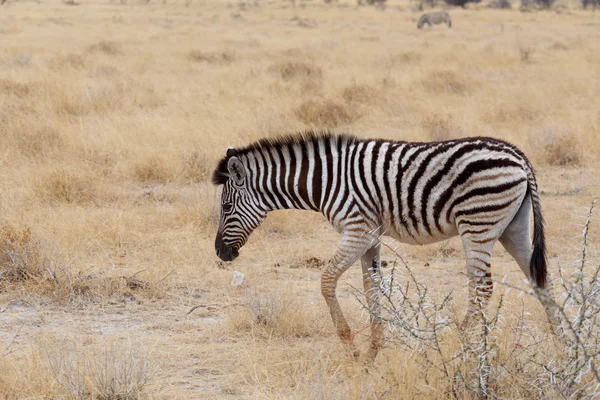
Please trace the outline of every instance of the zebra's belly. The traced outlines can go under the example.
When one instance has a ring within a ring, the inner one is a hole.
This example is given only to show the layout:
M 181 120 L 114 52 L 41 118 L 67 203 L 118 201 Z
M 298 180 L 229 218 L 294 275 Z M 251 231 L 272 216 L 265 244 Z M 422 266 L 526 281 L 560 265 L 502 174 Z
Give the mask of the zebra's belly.
M 436 232 L 431 235 L 426 233 L 424 234 L 408 233 L 408 231 L 399 231 L 393 228 L 388 228 L 385 235 L 390 237 L 402 243 L 414 245 L 425 245 L 447 240 L 458 235 L 458 231 L 455 224 L 446 224 L 443 228 L 443 232 Z

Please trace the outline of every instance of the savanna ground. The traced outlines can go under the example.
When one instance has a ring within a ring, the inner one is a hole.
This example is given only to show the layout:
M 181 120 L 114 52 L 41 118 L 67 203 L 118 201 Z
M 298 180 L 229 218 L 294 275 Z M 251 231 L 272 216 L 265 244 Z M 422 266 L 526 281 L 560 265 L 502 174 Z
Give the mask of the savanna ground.
M 359 136 L 422 141 L 482 135 L 507 139 L 520 147 L 536 166 L 546 221 L 551 274 L 574 265 L 580 254 L 581 217 L 600 191 L 600 107 L 600 14 L 581 11 L 571 4 L 558 4 L 558 11 L 528 12 L 489 10 L 483 4 L 452 10 L 453 28 L 415 29 L 418 13 L 407 3 L 390 2 L 384 12 L 342 1 L 328 5 L 319 3 L 200 1 L 158 3 L 93 1 L 65 2 L 8 1 L 0 10 L 0 218 L 2 237 L 0 276 L 0 398 L 118 397 L 114 376 L 124 376 L 132 398 L 443 398 L 449 396 L 440 376 L 423 374 L 412 354 L 390 344 L 368 368 L 345 357 L 319 290 L 319 264 L 333 254 L 338 237 L 318 214 L 296 211 L 272 213 L 231 265 L 219 262 L 213 249 L 219 193 L 208 183 L 213 167 L 229 145 L 241 146 L 259 138 L 311 128 L 326 128 Z M 466 268 L 458 239 L 436 245 L 399 248 L 419 278 L 434 294 L 444 295 L 453 289 L 459 315 L 466 298 Z M 367 344 L 366 316 L 355 296 L 361 282 L 360 267 L 353 267 L 340 282 L 339 297 L 363 350 Z M 516 263 L 498 245 L 493 270 L 497 280 L 526 288 Z M 514 290 L 504 304 L 512 313 L 524 306 L 534 330 L 544 330 L 542 306 Z M 524 398 L 517 373 L 495 383 L 503 397 Z M 234 269 L 246 274 L 246 287 L 230 286 Z M 510 341 L 510 317 L 499 340 Z M 508 287 L 498 282 L 494 302 Z M 600 229 L 591 230 L 590 241 L 599 240 Z M 386 248 L 383 260 L 395 258 Z

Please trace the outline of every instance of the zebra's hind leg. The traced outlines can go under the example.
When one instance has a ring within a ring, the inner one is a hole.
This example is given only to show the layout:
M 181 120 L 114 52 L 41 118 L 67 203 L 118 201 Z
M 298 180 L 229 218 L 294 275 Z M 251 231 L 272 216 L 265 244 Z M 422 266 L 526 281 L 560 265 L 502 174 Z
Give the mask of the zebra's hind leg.
M 372 246 L 375 239 L 364 233 L 366 229 L 358 229 L 344 234 L 339 247 L 334 256 L 322 272 L 321 277 L 321 291 L 329 308 L 333 323 L 340 338 L 348 353 L 354 357 L 358 357 L 360 353 L 353 343 L 351 331 L 349 326 L 343 314 L 336 296 L 336 288 L 339 277 L 359 258 Z
M 375 358 L 382 344 L 384 325 L 380 318 L 380 294 L 381 274 L 380 267 L 381 263 L 380 258 L 381 245 L 377 245 L 369 249 L 362 257 L 362 268 L 364 289 L 369 311 L 369 319 L 371 331 L 371 341 L 368 354 L 368 358 L 372 360 Z
M 507 251 L 515 260 L 525 275 L 529 280 L 537 296 L 544 308 L 549 323 L 550 323 L 553 333 L 560 334 L 560 320 L 557 307 L 551 286 L 551 282 L 547 282 L 545 288 L 538 288 L 531 279 L 530 274 L 530 264 L 532 253 L 531 228 L 530 216 L 532 209 L 531 199 L 529 194 L 524 200 L 519 210 L 513 219 L 504 231 L 499 240 Z
M 469 292 L 468 297 L 469 302 L 466 314 L 461 327 L 463 330 L 467 330 L 475 320 L 482 316 L 482 312 L 488 304 L 493 292 L 493 284 L 491 270 L 491 257 L 492 249 L 496 241 L 495 237 L 490 238 L 471 231 L 464 231 L 461 236 L 467 262 L 468 288 Z

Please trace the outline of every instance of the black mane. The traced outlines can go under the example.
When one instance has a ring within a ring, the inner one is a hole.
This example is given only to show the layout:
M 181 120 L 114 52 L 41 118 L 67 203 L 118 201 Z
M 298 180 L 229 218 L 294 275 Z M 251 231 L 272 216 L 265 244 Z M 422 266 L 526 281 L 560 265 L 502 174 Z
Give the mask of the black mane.
M 340 134 L 336 134 L 325 131 L 314 131 L 310 130 L 304 132 L 271 138 L 264 138 L 240 149 L 236 149 L 235 156 L 239 157 L 254 151 L 283 147 L 310 142 L 316 142 L 322 139 L 329 139 L 333 137 L 340 141 L 351 142 L 359 140 L 352 135 Z M 212 183 L 215 185 L 222 185 L 226 183 L 229 178 L 229 173 L 227 167 L 229 159 L 234 154 L 223 156 L 219 162 L 217 167 L 214 171 L 212 177 Z

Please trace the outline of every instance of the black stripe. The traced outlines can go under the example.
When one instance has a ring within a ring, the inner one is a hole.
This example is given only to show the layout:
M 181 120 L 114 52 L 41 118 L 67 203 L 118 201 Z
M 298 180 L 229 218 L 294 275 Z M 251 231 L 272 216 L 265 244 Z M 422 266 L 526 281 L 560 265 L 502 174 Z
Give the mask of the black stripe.
M 400 152 L 398 160 L 396 182 L 396 191 L 395 195 L 398 196 L 398 210 L 397 210 L 400 222 L 406 231 L 410 234 L 408 226 L 403 214 L 402 193 L 402 181 L 404 170 L 402 164 L 402 160 L 404 156 L 410 147 L 407 143 Z
M 471 215 L 490 212 L 498 211 L 503 209 L 513 204 L 514 200 L 510 200 L 510 201 L 498 204 L 482 206 L 464 210 L 460 210 L 455 213 L 455 218 L 459 219 L 460 216 L 467 215 Z
M 377 163 L 379 156 L 379 151 L 383 142 L 377 140 L 372 150 L 371 169 L 371 177 L 373 181 L 375 188 L 375 197 L 376 197 L 374 205 L 376 210 L 379 215 L 379 219 L 383 217 L 383 201 L 380 188 L 377 181 Z M 383 171 L 384 176 L 386 171 Z
M 393 219 L 394 214 L 393 213 L 393 206 L 391 182 L 388 176 L 389 171 L 393 153 L 396 149 L 391 142 L 387 149 L 383 166 L 383 171 L 384 175 L 383 176 L 385 193 L 387 198 L 388 208 L 390 212 L 390 219 Z
M 313 185 L 313 201 L 316 205 L 318 209 L 322 211 L 321 197 L 322 195 L 322 164 L 320 147 L 318 139 L 314 138 L 313 139 L 314 158 Z
M 297 197 L 294 189 L 296 184 L 295 180 L 296 168 L 298 164 L 301 160 L 297 160 L 294 145 L 290 144 L 288 147 L 288 151 L 290 155 L 290 164 L 289 166 L 290 172 L 287 183 L 288 192 L 289 192 L 291 200 L 295 209 L 303 209 L 300 201 Z
M 327 175 L 326 190 L 325 194 L 323 207 L 326 207 L 329 201 L 329 206 L 327 209 L 323 208 L 323 214 L 328 215 L 331 209 L 332 205 L 332 197 L 333 175 L 334 164 L 333 157 L 333 151 L 331 145 L 331 138 L 325 139 L 326 163 L 325 168 L 327 168 Z
M 477 226 L 494 225 L 498 223 L 504 219 L 504 217 L 497 220 L 491 221 L 475 221 L 461 220 L 457 223 L 457 227 L 458 227 L 462 224 L 467 224 L 473 226 Z
M 515 181 L 509 182 L 495 186 L 489 187 L 482 187 L 474 189 L 458 197 L 454 201 L 448 209 L 446 215 L 446 219 L 449 220 L 451 212 L 454 208 L 454 207 L 467 200 L 473 197 L 486 195 L 491 194 L 497 194 L 509 190 L 523 182 L 527 181 L 527 178 L 522 178 Z
M 456 150 L 447 160 L 443 168 L 436 173 L 426 184 L 424 187 L 422 197 L 426 201 L 424 209 L 427 209 L 428 201 L 431 193 L 433 189 L 442 179 L 445 176 L 450 172 L 457 160 L 467 153 L 480 148 L 479 144 L 475 143 L 470 143 Z M 438 200 L 435 204 L 433 210 L 433 220 L 435 221 L 437 230 L 440 232 L 442 231 L 439 221 L 439 216 L 441 212 L 441 207 L 438 211 L 440 204 L 442 208 L 448 199 L 446 199 L 440 203 L 440 198 Z
M 338 150 L 338 162 L 336 174 L 337 178 L 336 186 L 332 197 L 330 209 L 330 219 L 333 221 L 341 209 L 344 205 L 344 200 L 339 204 L 337 209 L 333 210 L 334 203 L 340 194 L 345 198 L 347 197 L 349 181 L 348 176 L 342 176 L 344 170 L 347 175 L 348 173 L 348 166 L 344 164 L 345 159 L 348 159 L 349 145 L 344 148 L 340 142 L 336 142 L 336 147 Z M 341 185 L 343 179 L 346 179 L 346 184 L 345 193 L 341 193 Z
M 416 173 L 413 175 L 408 187 L 407 204 L 409 208 L 409 217 L 413 227 L 418 231 L 417 226 L 417 221 L 415 213 L 416 209 L 416 203 L 414 198 L 416 187 L 420 178 L 424 176 L 426 170 L 429 166 L 433 158 L 438 155 L 447 150 L 453 143 L 444 143 L 437 147 L 422 160 Z M 428 222 L 427 223 L 425 204 L 425 197 L 421 196 L 422 217 L 422 221 L 429 235 L 431 235 L 431 233 Z
M 268 149 L 265 153 L 269 158 L 271 166 L 271 184 L 273 192 L 276 197 L 283 208 L 288 208 L 287 203 L 283 192 L 282 194 L 277 186 L 277 179 L 284 180 L 280 177 L 284 176 L 281 159 L 276 165 L 274 154 L 273 156 Z M 271 149 L 275 152 L 277 152 L 277 149 Z M 279 177 L 277 175 L 279 169 Z M 281 180 L 280 183 L 281 186 Z
M 259 151 L 260 152 L 256 153 L 260 155 L 260 164 L 259 168 L 265 169 L 264 170 L 263 178 L 261 184 L 265 192 L 269 199 L 271 204 L 277 209 L 277 203 L 275 194 L 271 192 L 276 192 L 276 187 L 270 192 L 267 185 L 268 179 L 268 172 L 270 167 L 270 163 L 268 161 L 266 157 L 263 153 Z M 274 171 L 271 172 L 274 173 Z M 258 161 L 258 156 L 257 159 Z
M 477 234 L 486 233 L 490 231 L 489 229 L 483 229 L 481 230 L 467 230 L 462 232 L 461 235 L 470 234 Z
M 365 162 L 365 158 L 369 142 L 364 142 L 361 151 L 359 152 L 358 167 L 356 170 L 353 167 L 352 171 L 354 175 L 358 175 L 363 187 L 364 192 L 362 194 L 355 186 L 357 196 L 365 207 L 375 214 L 377 214 L 376 208 L 374 208 L 376 203 L 367 183 L 366 172 L 364 166 Z
M 308 182 L 309 162 L 308 150 L 306 142 L 300 142 L 301 150 L 301 159 L 299 160 L 300 164 L 300 170 L 297 185 L 298 183 L 298 192 L 301 198 L 308 207 L 313 210 L 318 211 L 318 209 L 314 207 L 308 193 L 308 185 L 312 185 L 310 186 L 313 187 L 313 182 Z
M 453 194 L 454 190 L 459 186 L 463 184 L 475 173 L 485 170 L 489 170 L 497 168 L 512 167 L 522 167 L 519 163 L 506 158 L 502 158 L 498 159 L 487 159 L 477 160 L 467 165 L 463 170 L 437 200 L 434 206 L 434 212 L 433 216 L 436 223 L 437 229 L 441 232 L 440 220 L 441 211 Z

